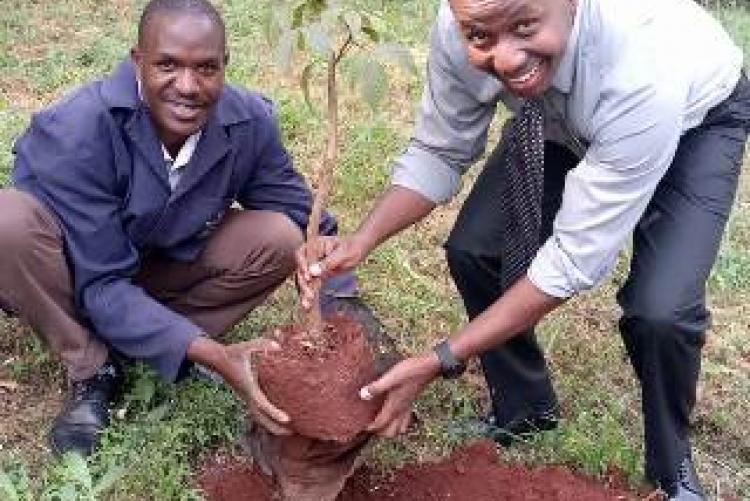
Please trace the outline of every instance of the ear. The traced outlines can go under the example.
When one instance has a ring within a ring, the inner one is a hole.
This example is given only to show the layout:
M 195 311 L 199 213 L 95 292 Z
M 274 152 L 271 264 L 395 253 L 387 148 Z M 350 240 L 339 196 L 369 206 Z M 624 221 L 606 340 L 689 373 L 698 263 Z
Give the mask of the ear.
M 130 53 L 131 60 L 134 64 L 136 72 L 137 77 L 140 81 L 141 77 L 141 67 L 143 63 L 143 54 L 139 46 L 135 46 L 131 48 Z

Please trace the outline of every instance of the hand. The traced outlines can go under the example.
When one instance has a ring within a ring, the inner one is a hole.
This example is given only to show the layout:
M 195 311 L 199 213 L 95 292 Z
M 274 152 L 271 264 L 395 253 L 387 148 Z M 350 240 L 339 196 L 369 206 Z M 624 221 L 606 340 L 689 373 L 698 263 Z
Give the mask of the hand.
M 291 435 L 292 431 L 286 426 L 290 420 L 289 416 L 270 402 L 258 384 L 256 372 L 253 367 L 253 355 L 260 351 L 273 351 L 281 349 L 275 341 L 264 339 L 257 339 L 251 341 L 230 345 L 226 347 L 229 358 L 233 361 L 232 365 L 239 373 L 239 380 L 237 386 L 230 383 L 247 404 L 248 413 L 253 421 L 266 429 L 274 435 Z
M 353 269 L 364 260 L 369 251 L 363 240 L 356 235 L 339 237 L 333 236 L 320 236 L 320 261 L 312 263 L 308 262 L 309 243 L 305 243 L 297 250 L 296 255 L 297 268 L 296 277 L 300 292 L 301 301 L 303 308 L 310 309 L 314 296 L 311 286 L 311 282 L 316 279 L 339 274 Z
M 290 420 L 287 414 L 273 405 L 259 387 L 256 374 L 252 366 L 252 356 L 257 352 L 281 349 L 276 342 L 265 339 L 258 339 L 230 345 L 223 345 L 200 335 L 188 346 L 188 359 L 200 363 L 214 370 L 221 375 L 224 380 L 247 403 L 249 416 L 257 423 L 275 435 L 289 435 L 293 432 L 286 427 Z
M 391 438 L 406 432 L 411 422 L 411 410 L 413 402 L 423 390 L 439 373 L 440 364 L 435 353 L 407 359 L 397 364 L 376 381 L 365 387 L 360 392 L 360 396 L 367 401 L 379 395 L 385 395 L 385 399 L 381 410 L 367 429 L 381 436 Z

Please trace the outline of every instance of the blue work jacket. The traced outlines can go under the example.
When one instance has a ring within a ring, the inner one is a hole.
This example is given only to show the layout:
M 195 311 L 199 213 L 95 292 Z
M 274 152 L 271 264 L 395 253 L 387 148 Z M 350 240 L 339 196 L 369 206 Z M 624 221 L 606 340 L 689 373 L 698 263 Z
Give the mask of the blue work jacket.
M 57 216 L 63 230 L 65 251 L 72 273 L 76 303 L 83 321 L 89 323 L 99 337 L 125 355 L 150 363 L 167 381 L 176 379 L 189 345 L 201 331 L 190 320 L 159 303 L 133 281 L 144 253 L 155 250 L 176 260 L 191 261 L 199 255 L 214 227 L 235 200 L 244 208 L 270 210 L 285 214 L 304 230 L 313 198 L 281 141 L 278 125 L 269 101 L 258 94 L 227 85 L 202 132 L 197 148 L 173 193 L 170 188 L 161 146 L 147 108 L 139 97 L 134 67 L 130 61 L 123 61 L 109 78 L 88 84 L 33 117 L 30 126 L 15 144 L 14 186 L 37 197 Z M 321 227 L 324 234 L 335 233 L 335 220 L 326 214 Z

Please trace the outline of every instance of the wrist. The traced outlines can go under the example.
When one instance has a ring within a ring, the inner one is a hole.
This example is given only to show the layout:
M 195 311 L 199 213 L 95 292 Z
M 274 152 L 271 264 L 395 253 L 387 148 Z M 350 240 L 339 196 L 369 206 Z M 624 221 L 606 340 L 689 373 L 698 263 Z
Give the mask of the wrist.
M 356 250 L 357 252 L 359 262 L 363 262 L 366 257 L 378 244 L 378 240 L 366 230 L 362 229 L 351 235 L 351 242 Z
M 189 344 L 186 356 L 191 361 L 202 365 L 222 374 L 224 366 L 226 365 L 227 357 L 225 346 L 204 336 L 198 336 Z

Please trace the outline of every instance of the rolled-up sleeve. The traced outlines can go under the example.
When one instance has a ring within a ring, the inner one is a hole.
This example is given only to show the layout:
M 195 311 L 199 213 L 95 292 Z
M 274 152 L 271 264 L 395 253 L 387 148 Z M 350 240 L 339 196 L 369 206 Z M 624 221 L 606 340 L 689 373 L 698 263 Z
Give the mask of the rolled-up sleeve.
M 554 222 L 552 235 L 543 245 L 530 266 L 528 277 L 539 289 L 552 296 L 565 298 L 600 284 L 613 268 L 620 251 L 643 214 L 659 183 L 669 168 L 678 146 L 683 126 L 683 111 L 688 89 L 682 89 L 674 82 L 680 79 L 666 79 L 664 85 L 646 84 L 636 86 L 628 79 L 613 75 L 612 82 L 631 82 L 628 88 L 609 87 L 606 91 L 593 120 L 594 132 L 593 141 L 584 158 L 567 176 L 561 206 Z
M 502 86 L 496 78 L 471 67 L 467 61 L 463 44 L 447 5 L 443 4 L 432 32 L 425 85 L 413 136 L 406 150 L 395 162 L 392 175 L 392 183 L 414 190 L 436 203 L 446 203 L 459 191 L 461 176 L 485 151 L 489 126 L 495 114 L 496 105 L 501 96 Z

